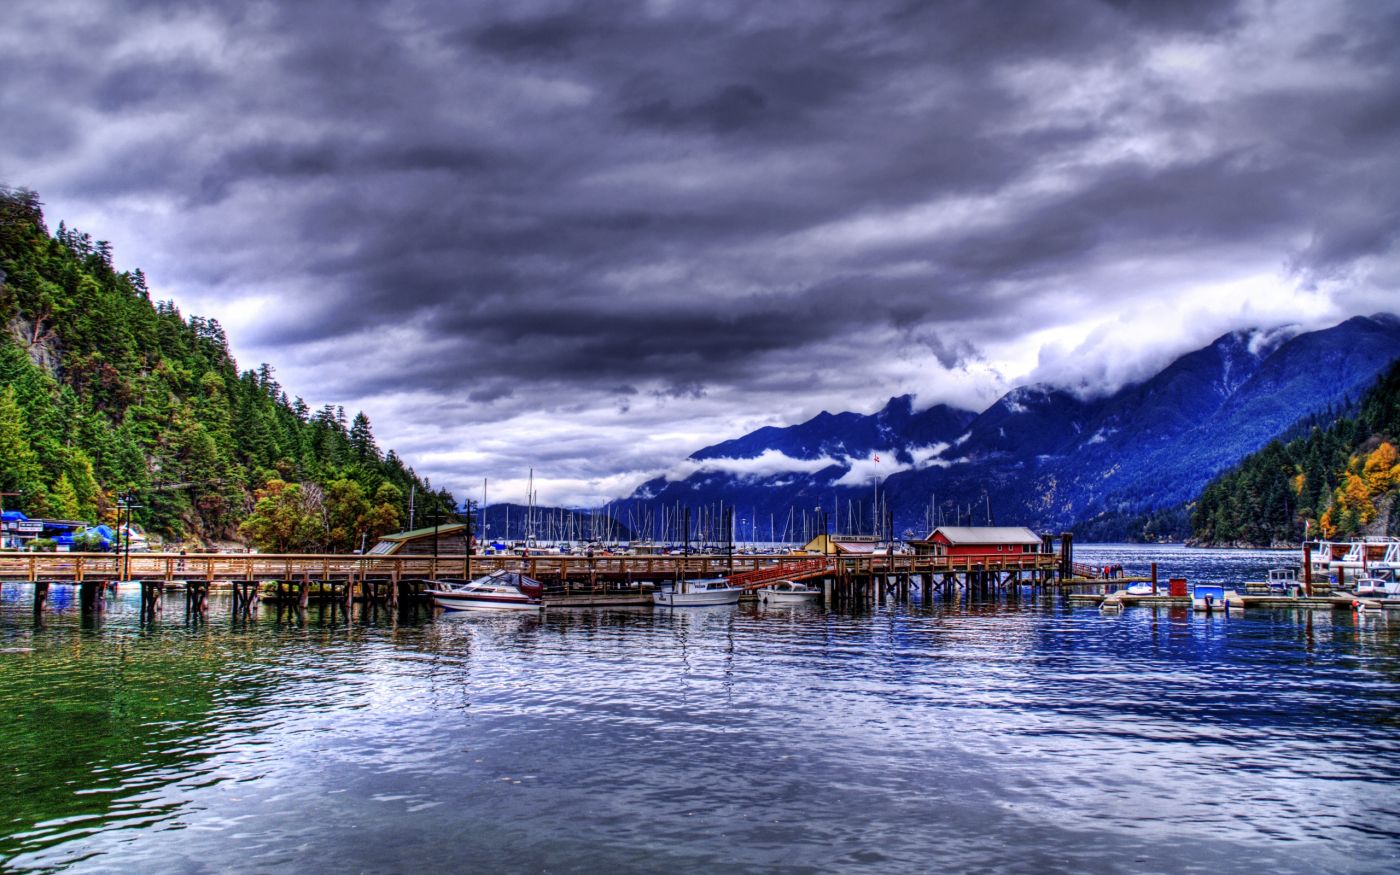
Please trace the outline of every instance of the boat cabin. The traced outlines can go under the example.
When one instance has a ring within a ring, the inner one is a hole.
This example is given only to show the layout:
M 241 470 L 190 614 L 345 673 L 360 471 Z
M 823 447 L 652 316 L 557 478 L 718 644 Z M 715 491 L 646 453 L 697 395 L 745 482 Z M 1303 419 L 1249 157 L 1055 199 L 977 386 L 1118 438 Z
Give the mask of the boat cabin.
M 935 529 L 924 539 L 918 539 L 908 542 L 916 554 L 965 559 L 1007 558 L 1017 554 L 1033 554 L 1045 551 L 1044 539 L 1026 527 L 979 527 L 943 526 Z

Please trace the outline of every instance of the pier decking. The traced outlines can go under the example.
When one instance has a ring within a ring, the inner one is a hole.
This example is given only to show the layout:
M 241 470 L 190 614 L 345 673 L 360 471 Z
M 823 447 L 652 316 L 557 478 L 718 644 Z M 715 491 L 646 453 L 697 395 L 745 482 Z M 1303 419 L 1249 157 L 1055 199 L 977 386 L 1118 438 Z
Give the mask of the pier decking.
M 1338 594 L 1334 595 L 1296 596 L 1243 594 L 1227 592 L 1225 609 L 1264 608 L 1295 608 L 1348 610 L 1360 605 L 1369 610 L 1400 610 L 1400 599 L 1379 599 Z M 1070 593 L 1067 598 L 1073 603 L 1114 607 L 1192 607 L 1191 596 L 1170 596 L 1165 591 L 1154 595 L 1131 595 L 1123 591 L 1108 593 Z
M 543 554 L 492 556 L 196 554 L 141 553 L 128 556 L 100 553 L 0 554 L 0 582 L 33 584 L 35 612 L 42 612 L 51 583 L 71 583 L 81 586 L 83 610 L 101 610 L 98 589 L 112 583 L 140 582 L 143 615 L 158 615 L 162 597 L 171 588 L 184 589 L 187 612 L 203 613 L 210 589 L 220 587 L 232 590 L 235 613 L 249 613 L 261 599 L 303 608 L 313 600 L 347 608 L 356 600 L 393 607 L 426 600 L 427 580 L 470 578 L 501 569 L 522 573 L 544 583 L 543 607 L 647 604 L 657 583 L 724 575 L 750 589 L 778 579 L 820 579 L 832 602 L 879 601 L 890 595 L 906 599 L 913 587 L 921 587 L 925 598 L 962 588 L 985 591 L 1021 583 L 1050 584 L 1063 568 L 1061 558 L 1051 554 L 1012 554 L 1002 557 L 957 558 L 888 553 L 847 556 L 814 556 L 808 553 L 668 555 L 660 554 L 584 556 Z
M 385 556 L 330 554 L 200 554 L 136 553 L 126 557 L 108 553 L 0 553 L 0 582 L 162 581 L 167 583 L 189 581 L 231 583 L 235 581 L 287 581 L 404 580 L 472 577 L 500 569 L 520 572 L 541 581 L 652 580 L 743 574 L 768 571 L 782 564 L 824 562 L 828 574 L 841 577 L 907 574 L 995 574 L 1036 575 L 1044 580 L 1059 568 L 1059 558 L 1050 554 L 1020 554 L 973 560 L 905 554 L 817 557 L 807 554 L 608 555 L 589 557 L 570 555 L 492 556 Z M 807 575 L 823 569 L 803 569 Z

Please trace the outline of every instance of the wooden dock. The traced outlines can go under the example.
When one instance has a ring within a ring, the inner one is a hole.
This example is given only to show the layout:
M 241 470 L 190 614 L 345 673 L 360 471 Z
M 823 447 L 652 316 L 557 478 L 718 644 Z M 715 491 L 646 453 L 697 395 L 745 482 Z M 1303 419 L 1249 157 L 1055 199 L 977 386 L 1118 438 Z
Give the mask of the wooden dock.
M 1295 596 L 1242 594 L 1226 592 L 1226 609 L 1269 608 L 1291 608 L 1341 610 L 1353 610 L 1358 603 L 1366 610 L 1400 610 L 1400 599 L 1378 599 L 1341 595 Z M 1102 607 L 1192 607 L 1191 596 L 1171 596 L 1164 593 L 1153 595 L 1130 595 L 1123 591 L 1109 593 L 1070 593 L 1067 597 L 1071 603 L 1094 605 Z
M 328 581 L 374 579 L 388 580 L 470 578 L 501 569 L 523 573 L 540 581 L 667 580 L 760 572 L 785 563 L 823 561 L 829 574 L 841 577 L 906 574 L 1015 575 L 1048 580 L 1058 567 L 1058 559 L 1052 554 L 1016 554 L 983 560 L 897 554 L 827 557 L 806 554 L 606 555 L 591 557 L 568 555 L 492 556 L 382 556 L 331 554 L 204 554 L 134 553 L 127 557 L 109 553 L 0 553 L 0 582 L 165 581 L 202 581 L 210 583 L 241 581 Z
M 35 612 L 42 612 L 51 583 L 78 584 L 83 610 L 101 611 L 100 588 L 119 583 L 140 583 L 143 616 L 157 617 L 162 599 L 169 590 L 183 590 L 187 612 L 203 613 L 211 589 L 227 589 L 233 593 L 235 613 L 249 614 L 263 600 L 303 609 L 312 601 L 348 608 L 355 600 L 390 607 L 426 601 L 427 581 L 472 578 L 501 569 L 526 574 L 545 585 L 545 607 L 604 606 L 648 604 L 655 585 L 686 579 L 724 576 L 749 589 L 780 578 L 818 581 L 833 603 L 882 602 L 886 597 L 905 598 L 917 587 L 927 600 L 936 592 L 990 592 L 1024 584 L 1050 585 L 1062 571 L 1061 558 L 1047 552 L 978 558 L 956 558 L 886 552 L 882 554 L 826 556 L 803 553 L 778 554 L 624 555 L 388 556 L 349 554 L 220 554 L 0 553 L 0 582 L 33 584 Z

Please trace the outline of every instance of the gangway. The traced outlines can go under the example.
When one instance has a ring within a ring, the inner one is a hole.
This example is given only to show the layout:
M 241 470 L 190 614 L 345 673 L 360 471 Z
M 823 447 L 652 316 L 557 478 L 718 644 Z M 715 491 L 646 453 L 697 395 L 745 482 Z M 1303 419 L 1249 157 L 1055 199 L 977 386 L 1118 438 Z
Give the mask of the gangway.
M 753 590 L 778 580 L 797 580 L 832 572 L 832 563 L 824 558 L 795 561 L 783 562 L 730 576 L 728 580 L 730 585 L 748 590 Z

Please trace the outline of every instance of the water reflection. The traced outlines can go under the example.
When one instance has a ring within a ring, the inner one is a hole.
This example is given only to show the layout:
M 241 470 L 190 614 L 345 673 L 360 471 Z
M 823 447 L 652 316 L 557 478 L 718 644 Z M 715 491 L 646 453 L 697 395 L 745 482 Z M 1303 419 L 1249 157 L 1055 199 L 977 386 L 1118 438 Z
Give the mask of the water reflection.
M 113 870 L 346 868 L 360 870 L 470 869 L 808 871 L 861 866 L 884 870 L 1081 871 L 1085 870 L 1342 871 L 1389 859 L 1400 824 L 1393 788 L 1400 777 L 1400 637 L 1397 618 L 1289 609 L 1205 618 L 1177 608 L 1132 609 L 1112 618 L 1037 592 L 982 600 L 961 595 L 833 611 L 805 605 L 516 613 L 476 612 L 416 619 L 381 609 L 281 611 L 265 604 L 255 617 L 235 618 L 216 595 L 206 623 L 185 622 L 182 599 L 168 599 L 155 624 L 141 625 L 135 599 L 117 598 L 96 628 L 84 628 L 79 612 L 61 606 L 36 630 L 23 592 L 6 587 L 0 607 L 1 793 L 10 800 L 0 856 L 11 870 L 66 865 Z M 1217 558 L 1187 574 L 1236 573 Z

